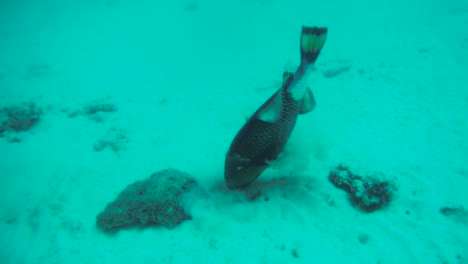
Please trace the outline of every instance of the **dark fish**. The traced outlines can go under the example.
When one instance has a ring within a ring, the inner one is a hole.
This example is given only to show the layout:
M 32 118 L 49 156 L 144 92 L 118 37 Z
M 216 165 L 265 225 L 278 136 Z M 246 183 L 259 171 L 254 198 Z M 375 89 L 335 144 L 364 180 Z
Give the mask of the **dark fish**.
M 306 86 L 307 78 L 324 44 L 327 34 L 327 28 L 311 27 L 303 27 L 301 37 L 301 63 L 294 75 L 288 71 L 283 74 L 283 86 L 259 108 L 240 130 L 234 139 L 227 154 L 225 164 L 225 179 L 227 186 L 231 189 L 241 188 L 251 184 L 269 166 L 269 162 L 275 160 L 282 151 L 295 125 L 298 115 L 312 111 L 316 104 L 311 90 Z

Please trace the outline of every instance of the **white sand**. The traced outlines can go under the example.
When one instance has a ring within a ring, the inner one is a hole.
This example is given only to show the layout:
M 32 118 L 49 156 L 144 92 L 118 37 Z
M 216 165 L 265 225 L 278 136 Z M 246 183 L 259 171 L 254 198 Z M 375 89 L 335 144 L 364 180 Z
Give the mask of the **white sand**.
M 0 139 L 0 263 L 387 263 L 466 263 L 468 259 L 468 219 L 443 216 L 439 211 L 444 206 L 468 206 L 468 145 L 467 141 L 468 91 L 468 4 L 465 0 L 445 1 L 282 1 L 243 0 L 239 1 L 151 1 L 147 0 L 27 1 L 0 1 L 0 107 L 31 100 L 45 108 L 43 118 L 32 130 L 19 134 L 21 143 L 8 143 L 5 137 Z M 234 136 L 250 114 L 279 87 L 283 70 L 299 64 L 299 29 L 303 24 L 328 26 L 329 34 L 311 83 L 318 105 L 312 113 L 301 117 L 281 161 L 262 175 L 257 184 L 271 186 L 265 189 L 270 200 L 247 201 L 241 193 L 222 191 L 224 156 Z M 203 204 L 193 209 L 194 218 L 171 230 L 162 227 L 123 230 L 114 235 L 105 234 L 96 227 L 95 216 L 129 184 L 148 177 L 151 173 L 170 167 L 191 173 L 212 194 L 213 204 Z M 343 161 L 359 170 L 380 172 L 396 179 L 399 187 L 394 200 L 385 209 L 367 214 L 351 206 L 345 192 L 334 187 L 327 179 L 330 168 Z M 64 110 L 75 110 L 92 100 L 108 100 L 119 107 L 100 124 L 82 116 L 69 118 Z M 121 152 L 93 151 L 94 143 L 112 128 L 125 129 L 129 142 Z M 333 78 L 326 78 L 324 72 L 350 67 Z M 368 243 L 360 243 L 359 238 L 368 236 Z

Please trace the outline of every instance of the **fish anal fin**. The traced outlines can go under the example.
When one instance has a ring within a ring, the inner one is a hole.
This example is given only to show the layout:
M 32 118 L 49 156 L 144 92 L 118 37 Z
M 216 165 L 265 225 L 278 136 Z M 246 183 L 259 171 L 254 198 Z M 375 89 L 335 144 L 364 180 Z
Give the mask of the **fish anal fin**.
M 310 112 L 315 108 L 316 104 L 315 98 L 310 88 L 307 87 L 306 91 L 302 100 L 301 105 L 299 112 L 299 114 L 305 114 Z

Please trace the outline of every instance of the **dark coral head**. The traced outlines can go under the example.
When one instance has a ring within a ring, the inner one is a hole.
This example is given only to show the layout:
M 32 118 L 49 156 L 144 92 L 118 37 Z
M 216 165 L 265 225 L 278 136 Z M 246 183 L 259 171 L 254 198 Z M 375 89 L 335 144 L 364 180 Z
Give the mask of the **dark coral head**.
M 127 209 L 122 208 L 111 204 L 106 207 L 106 208 L 103 212 L 98 215 L 96 220 L 97 226 L 106 231 L 113 231 L 125 226 L 131 225 L 133 221 L 132 220 L 130 214 Z

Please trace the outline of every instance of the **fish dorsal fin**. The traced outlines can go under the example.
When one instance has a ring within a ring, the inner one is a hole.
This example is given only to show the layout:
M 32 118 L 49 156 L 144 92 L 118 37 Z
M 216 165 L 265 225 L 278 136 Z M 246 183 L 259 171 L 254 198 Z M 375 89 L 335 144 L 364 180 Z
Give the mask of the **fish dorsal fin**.
M 283 75 L 283 80 L 282 89 L 287 89 L 292 82 L 294 78 L 294 74 L 291 72 L 284 72 Z
M 283 101 L 282 94 L 283 89 L 287 89 L 292 82 L 294 78 L 293 73 L 289 72 L 283 72 L 283 80 L 282 89 L 278 90 L 260 109 L 258 113 L 257 118 L 263 121 L 267 122 L 272 123 L 276 122 L 279 118 L 281 114 Z
M 302 100 L 300 109 L 299 114 L 303 114 L 311 112 L 315 107 L 316 106 L 316 102 L 313 94 L 310 88 L 308 86 Z

